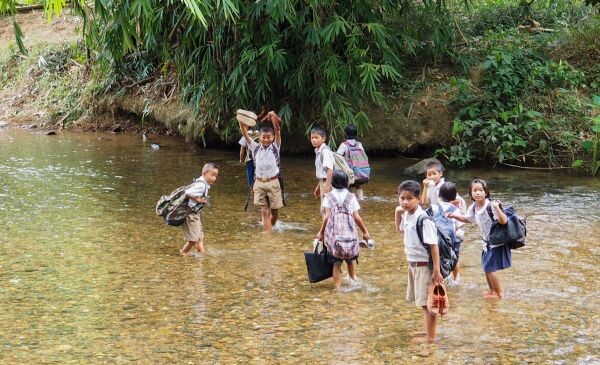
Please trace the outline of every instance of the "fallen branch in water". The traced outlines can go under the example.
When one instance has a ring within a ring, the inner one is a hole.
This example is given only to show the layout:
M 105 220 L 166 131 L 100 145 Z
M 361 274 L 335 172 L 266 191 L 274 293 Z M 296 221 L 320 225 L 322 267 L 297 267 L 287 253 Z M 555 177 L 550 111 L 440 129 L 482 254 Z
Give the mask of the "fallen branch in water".
M 573 169 L 573 167 L 566 167 L 562 166 L 558 167 L 532 167 L 515 165 L 501 162 L 497 162 L 499 163 L 506 166 L 517 168 L 533 170 L 547 170 L 566 169 Z

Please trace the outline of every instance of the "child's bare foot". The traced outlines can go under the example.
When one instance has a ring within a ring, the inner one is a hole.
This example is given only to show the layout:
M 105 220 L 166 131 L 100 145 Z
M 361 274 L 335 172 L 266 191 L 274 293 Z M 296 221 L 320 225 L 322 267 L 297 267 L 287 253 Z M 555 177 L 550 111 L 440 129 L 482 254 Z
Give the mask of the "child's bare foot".
M 490 295 L 492 295 L 494 292 L 491 290 L 487 290 L 482 293 L 482 294 L 484 297 Z
M 426 332 L 422 331 L 415 331 L 411 333 L 411 336 L 416 337 L 426 337 Z
M 180 248 L 179 253 L 179 255 L 183 257 L 187 256 L 188 254 L 182 250 Z
M 413 343 L 420 344 L 433 344 L 437 342 L 435 338 L 433 338 L 433 339 L 426 336 L 422 336 L 424 337 L 415 337 L 411 339 L 412 344 Z
M 483 297 L 487 299 L 502 299 L 503 297 L 503 295 L 495 292 L 492 292 L 488 294 L 484 294 Z

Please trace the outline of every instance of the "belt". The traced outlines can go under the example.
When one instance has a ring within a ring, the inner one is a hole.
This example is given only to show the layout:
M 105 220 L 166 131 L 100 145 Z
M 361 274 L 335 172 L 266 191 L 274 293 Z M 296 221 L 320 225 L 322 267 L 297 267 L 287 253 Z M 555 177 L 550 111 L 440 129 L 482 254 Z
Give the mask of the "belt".
M 409 266 L 413 267 L 417 267 L 428 266 L 429 263 L 427 262 L 409 262 Z
M 268 182 L 273 180 L 278 179 L 278 176 L 272 176 L 274 177 L 264 178 L 256 177 L 255 180 L 257 181 L 264 182 Z

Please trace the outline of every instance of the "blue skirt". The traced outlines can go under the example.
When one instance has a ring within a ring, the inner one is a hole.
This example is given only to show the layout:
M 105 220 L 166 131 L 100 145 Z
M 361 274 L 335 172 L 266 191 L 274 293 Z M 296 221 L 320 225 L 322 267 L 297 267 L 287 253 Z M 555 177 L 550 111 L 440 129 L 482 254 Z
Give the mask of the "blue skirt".
M 511 267 L 512 262 L 511 255 L 511 251 L 508 245 L 503 245 L 498 247 L 493 248 L 487 251 L 482 251 L 481 261 L 484 272 L 488 273 L 497 271 Z

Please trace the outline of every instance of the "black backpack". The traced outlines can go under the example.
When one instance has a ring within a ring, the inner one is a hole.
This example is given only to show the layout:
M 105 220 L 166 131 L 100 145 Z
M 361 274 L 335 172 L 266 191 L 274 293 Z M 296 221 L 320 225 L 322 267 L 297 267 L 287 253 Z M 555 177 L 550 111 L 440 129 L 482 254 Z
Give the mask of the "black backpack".
M 423 242 L 423 221 L 427 219 L 433 221 L 436 227 L 438 242 L 440 265 L 440 272 L 443 278 L 446 278 L 452 271 L 455 268 L 458 258 L 453 248 L 454 244 L 453 239 L 449 233 L 444 231 L 444 227 L 440 224 L 439 225 L 435 219 L 428 215 L 428 214 L 421 215 L 418 217 L 416 226 L 417 234 L 421 243 L 426 248 L 429 253 L 429 266 L 433 267 L 432 259 L 429 245 Z
M 508 219 L 507 223 L 503 225 L 499 224 L 494 218 L 490 202 L 486 209 L 489 216 L 493 222 L 489 235 L 487 243 L 488 246 L 508 245 L 511 250 L 520 248 L 525 246 L 525 240 L 527 232 L 526 223 L 526 219 L 519 215 L 517 215 L 513 207 L 509 206 L 505 208 L 500 207 L 506 215 Z

